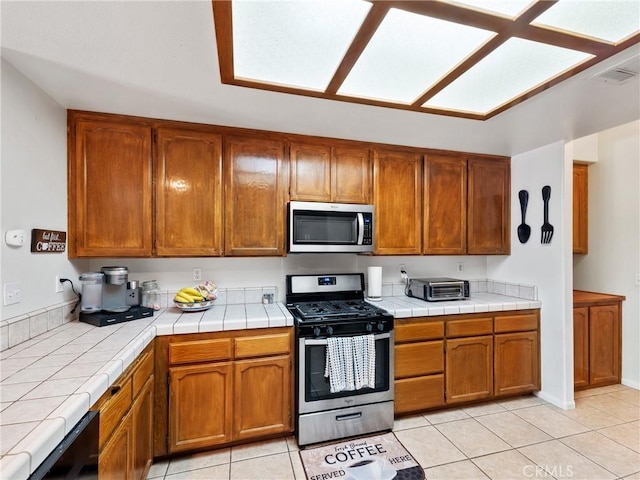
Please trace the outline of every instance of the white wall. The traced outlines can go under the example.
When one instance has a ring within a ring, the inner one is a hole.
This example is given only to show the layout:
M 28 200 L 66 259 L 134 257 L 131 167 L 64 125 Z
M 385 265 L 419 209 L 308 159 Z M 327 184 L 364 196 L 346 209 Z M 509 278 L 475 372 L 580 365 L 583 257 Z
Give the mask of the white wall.
M 589 220 L 589 246 L 588 255 L 574 255 L 574 285 L 577 289 L 622 295 L 626 296 L 623 306 L 622 339 L 622 382 L 635 388 L 640 388 L 640 288 L 634 284 L 634 276 L 640 273 L 640 120 L 598 133 L 597 150 L 598 162 L 589 166 Z
M 298 254 L 285 257 L 253 258 L 201 258 L 179 259 L 95 259 L 90 261 L 90 271 L 99 271 L 103 265 L 119 265 L 129 267 L 129 278 L 142 281 L 156 278 L 161 289 L 176 289 L 193 283 L 192 276 L 192 268 L 202 268 L 203 279 L 213 281 L 222 288 L 265 286 L 277 286 L 279 301 L 284 301 L 285 289 L 285 278 L 286 274 L 365 272 L 368 266 L 374 265 L 383 266 L 383 283 L 401 283 L 399 265 L 403 263 L 409 276 L 415 278 L 434 276 L 452 276 L 465 279 L 486 279 L 486 262 L 484 256 L 373 256 L 350 254 Z M 463 263 L 464 272 L 460 273 L 456 272 L 458 262 Z
M 68 285 L 63 293 L 55 293 L 55 275 L 77 279 L 78 270 L 65 253 L 38 254 L 30 252 L 31 230 L 35 228 L 67 231 L 66 109 L 54 101 L 11 65 L 3 59 L 1 67 L 2 112 L 1 217 L 1 283 L 21 282 L 21 303 L 0 308 L 2 320 L 58 304 L 73 297 Z M 22 229 L 27 232 L 25 245 L 21 247 L 8 247 L 4 240 L 5 232 L 11 229 Z M 79 268 L 87 262 L 76 262 Z
M 491 279 L 537 285 L 539 298 L 542 302 L 541 315 L 541 397 L 563 408 L 573 408 L 573 378 L 571 253 L 572 220 L 571 165 L 565 158 L 565 149 L 563 141 L 512 157 L 511 176 L 511 255 L 504 257 L 487 257 L 487 277 Z M 541 188 L 548 184 L 551 188 L 549 212 L 549 221 L 554 227 L 554 233 L 550 244 L 541 244 L 541 228 L 543 221 L 543 207 Z M 531 228 L 531 236 L 525 244 L 520 244 L 516 232 L 521 220 L 518 192 L 523 189 L 529 191 L 529 202 L 525 221 Z

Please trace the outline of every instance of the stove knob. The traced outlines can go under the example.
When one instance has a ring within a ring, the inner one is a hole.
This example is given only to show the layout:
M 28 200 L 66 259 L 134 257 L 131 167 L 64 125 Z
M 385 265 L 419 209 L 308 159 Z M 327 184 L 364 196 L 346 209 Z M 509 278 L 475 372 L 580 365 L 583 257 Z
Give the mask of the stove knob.
M 379 322 L 377 326 L 378 330 L 382 332 L 385 328 L 384 324 L 383 322 Z
M 372 332 L 373 330 L 373 324 L 371 323 L 367 323 L 366 328 L 367 332 Z
M 319 337 L 321 333 L 321 331 L 320 327 L 315 326 L 313 330 L 313 333 L 315 337 Z
M 333 328 L 331 326 L 327 326 L 326 329 L 327 336 L 328 335 L 332 335 L 333 333 Z

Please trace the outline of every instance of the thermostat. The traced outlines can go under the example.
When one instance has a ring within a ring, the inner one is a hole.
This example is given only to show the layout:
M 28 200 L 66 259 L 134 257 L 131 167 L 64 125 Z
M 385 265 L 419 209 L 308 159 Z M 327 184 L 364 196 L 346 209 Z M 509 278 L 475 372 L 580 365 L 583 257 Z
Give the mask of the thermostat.
M 24 245 L 25 241 L 26 233 L 24 230 L 8 230 L 5 235 L 5 240 L 8 246 L 20 246 Z

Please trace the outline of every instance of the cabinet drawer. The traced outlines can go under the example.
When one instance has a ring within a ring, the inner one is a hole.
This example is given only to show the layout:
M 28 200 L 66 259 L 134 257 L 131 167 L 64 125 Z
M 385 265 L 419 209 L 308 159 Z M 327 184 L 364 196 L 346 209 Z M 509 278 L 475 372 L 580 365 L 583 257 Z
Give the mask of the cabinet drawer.
M 133 398 L 136 398 L 148 379 L 153 374 L 154 366 L 154 360 L 151 351 L 150 351 L 143 354 L 141 358 L 138 360 L 138 364 L 132 376 L 132 380 Z
M 394 331 L 394 338 L 396 343 L 399 343 L 411 341 L 426 340 L 442 338 L 444 334 L 444 322 L 440 321 L 434 322 L 424 322 L 420 321 L 415 323 L 403 323 L 397 322 Z
M 125 380 L 110 387 L 111 397 L 105 400 L 100 410 L 99 437 L 99 448 L 101 449 L 104 444 L 109 438 L 114 430 L 122 421 L 125 414 L 130 407 L 132 400 L 132 380 L 129 375 Z
M 289 353 L 291 348 L 291 337 L 289 332 L 285 333 L 245 337 L 236 338 L 235 342 L 235 358 L 242 358 L 262 356 L 266 355 L 283 354 Z
M 438 341 L 413 343 L 409 344 L 396 345 L 394 349 L 395 353 L 395 363 L 394 370 L 396 379 L 402 378 L 419 376 L 442 372 L 444 369 L 444 355 L 443 340 Z
M 169 344 L 169 362 L 171 365 L 191 363 L 224 360 L 230 359 L 232 354 L 232 339 L 214 339 L 212 340 L 203 340 L 175 343 Z
M 526 315 L 503 316 L 495 318 L 495 333 L 499 333 L 520 331 L 537 330 L 537 316 L 534 314 L 528 314 Z
M 490 334 L 493 332 L 493 318 L 482 318 L 480 319 L 474 319 L 450 321 L 446 323 L 446 333 L 447 337 L 459 337 Z
M 394 384 L 395 392 L 394 410 L 396 414 L 415 412 L 444 405 L 444 374 L 442 374 L 396 380 Z

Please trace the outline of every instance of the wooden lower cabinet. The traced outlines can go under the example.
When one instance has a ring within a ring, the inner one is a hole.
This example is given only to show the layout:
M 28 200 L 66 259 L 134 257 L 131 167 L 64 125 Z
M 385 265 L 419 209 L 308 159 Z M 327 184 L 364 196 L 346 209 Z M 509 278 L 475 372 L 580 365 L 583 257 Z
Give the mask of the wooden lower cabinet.
M 233 366 L 230 362 L 199 365 L 174 367 L 169 370 L 170 386 L 169 411 L 169 451 L 174 452 L 189 450 L 226 443 L 230 441 L 232 436 L 231 412 L 232 408 L 232 372 Z
M 394 363 L 395 383 L 395 411 L 397 415 L 419 412 L 444 406 L 476 402 L 498 397 L 526 394 L 540 389 L 539 310 L 524 310 L 517 313 L 500 312 L 488 317 L 486 313 L 422 317 L 396 320 L 395 331 Z
M 622 303 L 624 296 L 578 291 L 574 291 L 574 307 L 573 312 L 574 334 L 574 389 L 580 389 L 621 383 L 621 343 Z
M 494 374 L 494 393 L 495 397 L 529 392 L 540 388 L 539 378 L 538 331 L 529 331 L 495 335 L 494 349 L 495 353 Z
M 290 405 L 291 401 L 291 376 L 290 372 L 291 366 L 290 356 L 269 357 L 265 359 L 237 361 L 234 367 L 234 379 L 235 383 L 234 396 L 235 410 L 233 414 L 234 439 L 254 438 L 287 431 L 292 422 Z
M 131 426 L 131 417 L 127 416 L 124 420 L 114 432 L 100 451 L 98 463 L 98 475 L 101 480 L 130 480 L 134 479 L 133 472 L 132 452 L 133 448 L 133 432 Z
M 155 427 L 154 456 L 191 451 L 254 439 L 293 433 L 293 376 L 292 371 L 293 329 L 289 327 L 227 332 L 176 335 L 157 338 L 156 373 L 156 387 L 155 410 L 157 414 Z
M 493 393 L 493 336 L 479 336 L 446 340 L 446 403 L 451 404 L 489 398 Z
M 154 401 L 153 344 L 144 350 L 138 358 L 121 376 L 93 407 L 100 410 L 100 430 L 98 464 L 98 475 L 101 480 L 138 480 L 145 479 L 153 459 L 153 407 Z

